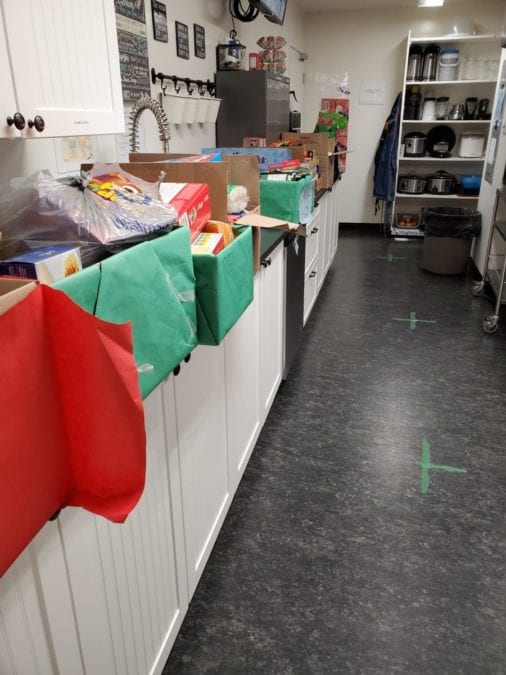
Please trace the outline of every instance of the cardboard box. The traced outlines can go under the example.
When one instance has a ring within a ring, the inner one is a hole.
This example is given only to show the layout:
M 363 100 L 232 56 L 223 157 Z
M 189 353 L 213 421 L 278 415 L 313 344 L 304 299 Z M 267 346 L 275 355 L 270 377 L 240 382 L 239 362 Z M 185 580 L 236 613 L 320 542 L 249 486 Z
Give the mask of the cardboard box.
M 28 279 L 36 279 L 45 284 L 51 284 L 72 274 L 82 269 L 79 248 L 72 245 L 51 245 L 46 247 L 31 249 L 0 261 L 0 275 L 13 276 Z
M 267 142 L 265 137 L 243 137 L 243 148 L 253 147 L 258 148 L 262 148 L 267 146 Z
M 4 313 L 16 304 L 20 302 L 32 292 L 37 286 L 36 282 L 22 279 L 3 277 L 5 278 L 0 278 L 0 315 Z
M 213 153 L 220 152 L 224 155 L 252 154 L 258 157 L 260 172 L 263 173 L 267 173 L 269 165 L 287 161 L 293 158 L 290 149 L 286 147 L 276 148 L 240 148 L 228 147 L 226 148 L 205 148 L 201 151 L 204 153 Z
M 187 154 L 159 153 L 130 153 L 131 163 L 120 165 L 125 171 L 145 179 L 154 181 L 158 180 L 162 170 L 166 173 L 164 181 L 183 182 L 196 182 L 207 183 L 211 200 L 211 218 L 227 222 L 227 185 L 244 185 L 248 191 L 249 199 L 248 213 L 258 211 L 260 201 L 259 188 L 259 168 L 257 156 L 252 154 L 244 154 L 222 155 L 222 162 L 200 163 L 186 163 Z M 163 164 L 169 159 L 177 159 L 178 163 Z M 89 170 L 92 165 L 83 165 L 83 170 Z
M 260 264 L 261 246 L 260 237 L 262 228 L 287 230 L 286 231 L 303 236 L 307 236 L 305 227 L 298 224 L 278 219 L 257 214 L 249 214 L 237 220 L 237 225 L 246 225 L 252 227 L 253 243 L 253 267 L 255 275 L 260 269 Z
M 176 210 L 178 215 L 177 224 L 190 228 L 190 239 L 193 242 L 211 218 L 211 204 L 209 192 L 207 184 L 197 183 L 164 183 L 160 184 L 160 197 L 163 202 L 172 205 Z
M 224 238 L 223 234 L 215 233 L 201 232 L 197 237 L 191 246 L 192 255 L 195 254 L 216 254 L 224 249 Z
M 282 135 L 282 140 L 296 142 L 303 144 L 307 150 L 312 150 L 318 156 L 327 156 L 334 153 L 335 144 L 335 140 L 331 138 L 325 133 L 321 132 L 317 133 L 306 133 L 284 132 Z

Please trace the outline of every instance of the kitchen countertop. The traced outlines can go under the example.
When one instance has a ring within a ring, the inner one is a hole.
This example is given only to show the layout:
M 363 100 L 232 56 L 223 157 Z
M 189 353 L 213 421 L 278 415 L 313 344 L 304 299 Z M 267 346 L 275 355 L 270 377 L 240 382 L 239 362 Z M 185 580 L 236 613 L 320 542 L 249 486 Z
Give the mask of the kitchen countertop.
M 275 229 L 261 228 L 260 251 L 260 259 L 263 260 L 275 249 L 279 242 L 285 238 L 288 232 L 284 230 Z

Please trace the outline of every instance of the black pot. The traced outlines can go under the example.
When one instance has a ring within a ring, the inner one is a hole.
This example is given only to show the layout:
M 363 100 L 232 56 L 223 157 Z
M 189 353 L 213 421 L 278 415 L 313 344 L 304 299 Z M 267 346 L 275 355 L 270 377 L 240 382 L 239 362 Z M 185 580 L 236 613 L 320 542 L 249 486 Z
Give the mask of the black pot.
M 455 194 L 457 190 L 458 182 L 457 177 L 443 170 L 441 170 L 429 175 L 425 177 L 425 192 L 427 193 L 444 195 Z
M 425 178 L 419 176 L 414 173 L 410 173 L 412 174 L 400 175 L 398 181 L 398 192 L 406 194 L 423 194 L 425 190 Z

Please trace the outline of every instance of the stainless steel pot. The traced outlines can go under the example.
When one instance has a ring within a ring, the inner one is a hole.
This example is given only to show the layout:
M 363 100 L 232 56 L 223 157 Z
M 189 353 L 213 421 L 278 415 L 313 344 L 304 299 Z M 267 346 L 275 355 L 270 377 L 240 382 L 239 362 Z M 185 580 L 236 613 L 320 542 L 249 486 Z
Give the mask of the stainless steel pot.
M 413 172 L 409 174 L 404 175 L 400 175 L 398 181 L 398 192 L 408 194 L 423 194 L 425 190 L 425 178 L 419 176 Z
M 408 157 L 423 157 L 425 154 L 426 144 L 427 138 L 425 134 L 418 132 L 412 132 L 405 135 L 403 141 L 405 147 L 404 150 L 404 155 Z
M 425 177 L 425 192 L 435 194 L 447 195 L 456 193 L 458 182 L 456 176 L 452 175 L 445 171 L 441 170 L 429 175 Z

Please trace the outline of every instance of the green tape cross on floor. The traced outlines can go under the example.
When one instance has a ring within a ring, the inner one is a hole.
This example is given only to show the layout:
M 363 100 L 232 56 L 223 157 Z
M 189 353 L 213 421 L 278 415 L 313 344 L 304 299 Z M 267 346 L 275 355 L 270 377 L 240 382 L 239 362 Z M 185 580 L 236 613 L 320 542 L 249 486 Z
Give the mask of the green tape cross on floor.
M 418 323 L 430 323 L 434 324 L 438 322 L 433 320 L 429 320 L 417 319 L 415 311 L 410 313 L 410 318 L 393 318 L 392 320 L 396 321 L 409 322 L 411 330 L 415 330 Z
M 421 474 L 421 480 L 420 485 L 422 494 L 427 494 L 430 482 L 429 470 L 434 470 L 443 471 L 451 473 L 467 473 L 467 470 L 463 468 L 454 467 L 443 465 L 431 464 L 430 453 L 431 447 L 428 441 L 424 439 L 422 442 L 422 450 L 421 465 L 422 469 Z
M 382 259 L 386 260 L 390 263 L 394 261 L 395 260 L 407 260 L 407 258 L 405 257 L 400 257 L 394 256 L 391 254 L 387 255 L 389 256 L 376 256 L 377 259 Z

